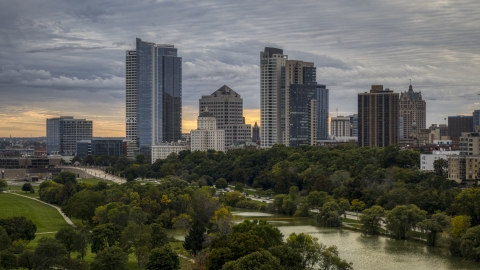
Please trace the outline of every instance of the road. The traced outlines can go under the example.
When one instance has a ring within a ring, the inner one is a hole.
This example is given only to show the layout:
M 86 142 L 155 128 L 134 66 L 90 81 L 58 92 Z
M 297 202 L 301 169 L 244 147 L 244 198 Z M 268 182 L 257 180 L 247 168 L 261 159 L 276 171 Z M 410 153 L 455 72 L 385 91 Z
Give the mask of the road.
M 113 175 L 107 173 L 102 170 L 94 168 L 73 167 L 66 166 L 60 166 L 60 168 L 65 168 L 79 170 L 83 171 L 92 177 L 105 180 L 112 181 L 116 183 L 121 184 L 126 182 L 126 179 L 124 178 Z

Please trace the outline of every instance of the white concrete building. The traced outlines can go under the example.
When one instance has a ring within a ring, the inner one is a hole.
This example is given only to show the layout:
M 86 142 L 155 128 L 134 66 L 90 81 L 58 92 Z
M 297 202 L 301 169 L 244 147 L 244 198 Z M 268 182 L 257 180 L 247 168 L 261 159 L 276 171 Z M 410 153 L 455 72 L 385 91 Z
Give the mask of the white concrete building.
M 331 124 L 330 135 L 333 137 L 350 137 L 350 127 L 351 129 L 350 122 L 350 117 L 338 116 L 336 117 L 331 117 Z
M 191 151 L 197 151 L 195 150 L 203 151 L 212 150 L 225 152 L 225 130 L 221 130 L 217 129 L 217 125 L 215 116 L 206 109 L 206 110 L 199 115 L 198 120 L 197 129 L 191 131 Z
M 165 143 L 157 145 L 151 147 L 151 160 L 152 164 L 158 159 L 164 159 L 168 157 L 171 153 L 175 153 L 177 154 L 182 151 L 184 150 L 188 150 L 188 147 L 186 143 L 175 143 L 171 142 L 173 143 Z
M 460 155 L 460 151 L 433 151 L 433 153 L 431 154 L 421 154 L 420 159 L 420 170 L 423 171 L 434 171 L 434 161 L 441 159 L 444 159 L 448 161 L 448 156 L 456 155 Z

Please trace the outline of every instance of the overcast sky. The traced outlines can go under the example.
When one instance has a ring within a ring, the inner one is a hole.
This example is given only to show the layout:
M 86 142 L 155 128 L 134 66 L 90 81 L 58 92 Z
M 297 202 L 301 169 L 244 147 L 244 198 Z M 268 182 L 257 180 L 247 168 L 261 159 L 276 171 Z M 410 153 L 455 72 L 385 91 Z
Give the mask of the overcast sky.
M 371 84 L 381 84 L 397 92 L 407 91 L 410 78 L 415 91 L 421 91 L 427 105 L 427 126 L 433 123 L 442 123 L 448 115 L 470 114 L 480 106 L 480 0 L 413 1 L 409 0 L 338 0 L 334 1 L 316 0 L 275 1 L 231 0 L 207 1 L 196 0 L 136 1 L 113 0 L 108 1 L 2 0 L 0 6 L 0 136 L 45 136 L 45 118 L 67 115 L 94 120 L 94 136 L 125 136 L 125 50 L 134 49 L 136 36 L 150 42 L 174 44 L 183 60 L 183 132 L 196 128 L 199 96 L 210 94 L 225 84 L 243 96 L 247 123 L 259 122 L 259 53 L 266 45 L 282 48 L 289 58 L 315 62 L 317 69 L 317 81 L 330 89 L 330 116 L 343 115 L 357 113 L 357 93 L 368 91 Z

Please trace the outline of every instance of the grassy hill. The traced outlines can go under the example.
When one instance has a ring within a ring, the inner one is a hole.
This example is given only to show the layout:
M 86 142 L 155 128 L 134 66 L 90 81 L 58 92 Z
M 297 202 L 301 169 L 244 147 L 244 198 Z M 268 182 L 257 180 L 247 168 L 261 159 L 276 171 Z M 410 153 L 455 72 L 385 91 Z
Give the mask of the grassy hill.
M 7 193 L 0 193 L 0 219 L 16 216 L 23 216 L 33 221 L 37 227 L 37 233 L 52 232 L 57 232 L 61 227 L 69 226 L 55 208 L 34 200 L 16 195 Z

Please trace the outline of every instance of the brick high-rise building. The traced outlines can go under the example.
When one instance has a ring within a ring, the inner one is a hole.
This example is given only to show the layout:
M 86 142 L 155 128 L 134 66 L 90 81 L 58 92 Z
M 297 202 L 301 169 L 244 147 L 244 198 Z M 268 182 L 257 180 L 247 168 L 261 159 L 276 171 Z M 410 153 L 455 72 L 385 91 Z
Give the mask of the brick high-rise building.
M 399 121 L 399 94 L 392 91 L 387 88 L 383 90 L 383 85 L 372 85 L 370 92 L 360 93 L 358 95 L 358 145 L 364 147 L 364 146 L 373 147 L 382 147 L 398 143 Z

